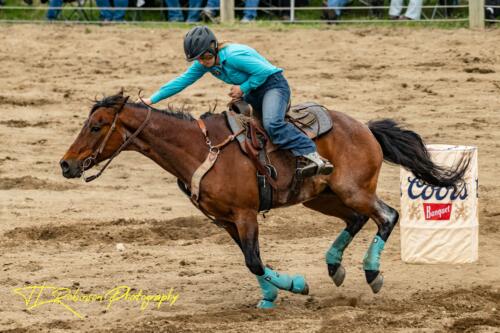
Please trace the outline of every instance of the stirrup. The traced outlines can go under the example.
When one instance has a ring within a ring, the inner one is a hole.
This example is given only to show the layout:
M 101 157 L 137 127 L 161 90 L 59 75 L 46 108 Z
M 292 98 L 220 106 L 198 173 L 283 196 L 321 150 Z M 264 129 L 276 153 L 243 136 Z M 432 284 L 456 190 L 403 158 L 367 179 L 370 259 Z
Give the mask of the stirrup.
M 315 163 L 311 161 L 307 165 L 303 166 L 298 166 L 296 170 L 296 174 L 299 176 L 304 177 L 309 177 L 317 175 L 328 175 L 332 173 L 334 168 L 332 164 L 328 161 L 324 161 L 324 164 L 321 166 L 319 166 Z

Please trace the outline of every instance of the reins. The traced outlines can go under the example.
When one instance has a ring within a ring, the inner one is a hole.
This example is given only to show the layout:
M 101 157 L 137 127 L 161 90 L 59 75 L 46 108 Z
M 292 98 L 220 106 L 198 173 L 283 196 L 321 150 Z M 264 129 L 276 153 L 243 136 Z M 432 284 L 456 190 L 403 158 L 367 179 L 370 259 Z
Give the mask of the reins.
M 119 114 L 125 105 L 126 104 L 126 100 L 121 106 L 119 110 L 115 113 L 113 121 L 111 126 L 106 135 L 104 139 L 101 143 L 99 147 L 90 157 L 86 158 L 82 164 L 82 176 L 84 181 L 87 182 L 93 181 L 101 175 L 115 157 L 129 145 L 132 140 L 136 138 L 139 134 L 145 127 L 150 119 L 151 113 L 151 109 L 148 105 L 148 112 L 144 121 L 138 129 L 129 137 L 125 141 L 112 155 L 107 161 L 101 170 L 96 174 L 89 177 L 85 177 L 85 169 L 89 167 L 97 158 L 102 152 L 113 131 L 115 130 L 118 117 Z
M 208 147 L 208 155 L 204 161 L 195 171 L 191 179 L 190 190 L 191 194 L 190 198 L 194 205 L 198 208 L 210 219 L 215 221 L 215 218 L 211 217 L 199 204 L 200 187 L 202 178 L 208 173 L 215 163 L 222 149 L 236 138 L 240 134 L 244 131 L 243 127 L 239 132 L 230 135 L 219 144 L 213 145 L 208 135 L 207 127 L 202 119 L 198 119 L 197 123 L 205 138 L 205 142 Z M 132 140 L 136 138 L 139 134 L 146 126 L 151 116 L 152 108 L 148 106 L 148 112 L 144 121 L 138 129 L 129 137 L 125 141 L 111 156 L 106 163 L 98 173 L 89 177 L 85 177 L 85 169 L 89 167 L 97 158 L 102 152 L 115 129 L 118 117 L 126 102 L 121 105 L 119 110 L 115 113 L 113 121 L 110 128 L 106 134 L 98 149 L 82 163 L 82 176 L 85 182 L 90 182 L 98 178 L 104 171 L 116 156 L 128 146 Z

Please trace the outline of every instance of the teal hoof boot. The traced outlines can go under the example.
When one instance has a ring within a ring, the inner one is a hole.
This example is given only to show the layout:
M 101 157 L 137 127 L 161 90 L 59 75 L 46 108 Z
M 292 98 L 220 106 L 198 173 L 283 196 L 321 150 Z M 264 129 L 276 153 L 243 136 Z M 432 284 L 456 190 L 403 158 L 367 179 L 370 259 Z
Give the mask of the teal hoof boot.
M 272 303 L 273 302 L 277 299 L 278 295 L 278 288 L 269 282 L 262 276 L 257 276 L 257 279 L 261 288 L 263 299 L 268 301 Z
M 297 294 L 308 295 L 309 293 L 309 287 L 303 276 L 299 275 L 295 275 L 293 276 L 292 277 L 292 285 L 291 290 L 292 292 Z
M 375 294 L 379 292 L 381 289 L 383 285 L 383 276 L 380 272 L 375 279 L 369 284 L 372 290 Z
M 345 278 L 346 272 L 343 266 L 341 264 L 337 269 L 333 276 L 331 276 L 332 279 L 336 286 L 339 287 L 343 284 Z
M 273 302 L 263 299 L 258 303 L 256 307 L 260 309 L 271 309 L 276 307 L 276 303 L 275 305 Z

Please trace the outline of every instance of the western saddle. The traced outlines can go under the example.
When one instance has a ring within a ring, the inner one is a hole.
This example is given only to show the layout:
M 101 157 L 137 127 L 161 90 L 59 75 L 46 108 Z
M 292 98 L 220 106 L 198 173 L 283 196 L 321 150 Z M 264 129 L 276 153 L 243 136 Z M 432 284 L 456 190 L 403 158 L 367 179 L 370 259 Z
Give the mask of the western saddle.
M 241 149 L 251 160 L 257 169 L 257 177 L 259 185 L 260 203 L 259 211 L 264 211 L 269 210 L 272 206 L 272 191 L 276 189 L 276 182 L 277 174 L 276 170 L 270 162 L 268 154 L 279 149 L 270 140 L 259 119 L 253 115 L 253 111 L 250 105 L 245 102 L 240 100 L 229 104 L 229 110 L 224 112 L 230 129 L 238 141 Z M 292 106 L 290 106 L 284 119 L 295 126 L 310 138 L 314 139 L 327 132 L 332 129 L 332 121 L 327 109 L 323 106 L 313 102 L 309 102 Z M 296 174 L 295 177 L 301 178 L 309 175 Z M 297 183 L 295 179 L 293 183 Z

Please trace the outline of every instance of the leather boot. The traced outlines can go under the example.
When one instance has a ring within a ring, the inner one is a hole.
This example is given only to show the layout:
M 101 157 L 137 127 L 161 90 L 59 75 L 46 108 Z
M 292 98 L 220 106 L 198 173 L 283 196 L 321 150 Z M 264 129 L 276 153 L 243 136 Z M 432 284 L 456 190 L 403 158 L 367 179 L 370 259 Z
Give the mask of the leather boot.
M 332 173 L 334 167 L 330 162 L 319 155 L 317 151 L 306 155 L 301 156 L 303 161 L 298 163 L 302 163 L 297 167 L 297 173 L 304 177 L 307 177 L 317 175 L 328 175 Z

